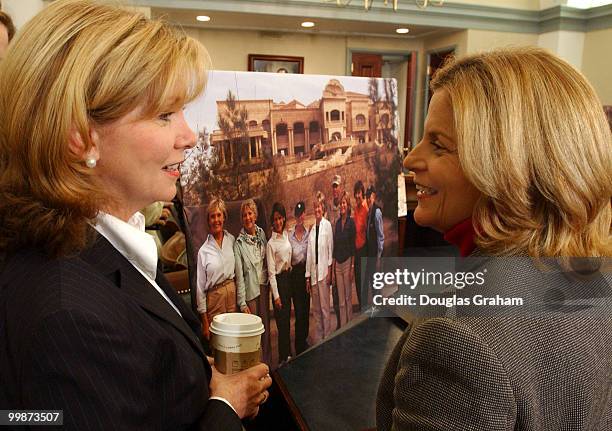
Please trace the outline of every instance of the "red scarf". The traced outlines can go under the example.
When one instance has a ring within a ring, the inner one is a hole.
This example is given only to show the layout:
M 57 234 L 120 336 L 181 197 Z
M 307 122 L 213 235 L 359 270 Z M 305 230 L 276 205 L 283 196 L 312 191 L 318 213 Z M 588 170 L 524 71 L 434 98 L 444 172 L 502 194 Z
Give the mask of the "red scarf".
M 474 240 L 475 238 L 475 231 L 472 223 L 472 219 L 468 218 L 453 227 L 444 234 L 444 239 L 448 242 L 458 247 L 460 251 L 460 256 L 465 257 L 472 253 L 476 247 Z

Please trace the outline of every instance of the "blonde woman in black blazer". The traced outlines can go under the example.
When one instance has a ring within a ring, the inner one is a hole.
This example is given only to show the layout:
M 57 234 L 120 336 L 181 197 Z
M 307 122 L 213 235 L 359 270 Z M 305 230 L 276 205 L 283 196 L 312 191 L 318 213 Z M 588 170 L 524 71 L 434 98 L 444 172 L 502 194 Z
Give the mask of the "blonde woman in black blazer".
M 21 29 L 0 68 L 0 133 L 2 170 L 0 180 L 0 247 L 2 267 L 0 278 L 0 409 L 63 409 L 64 429 L 135 430 L 242 430 L 241 418 L 256 415 L 271 382 L 266 365 L 261 364 L 237 375 L 223 376 L 210 366 L 202 346 L 200 323 L 156 268 L 156 248 L 144 231 L 144 221 L 138 210 L 157 200 L 169 201 L 173 198 L 184 150 L 194 145 L 195 136 L 185 121 L 181 108 L 204 90 L 207 53 L 199 43 L 159 21 L 152 21 L 137 13 L 89 0 L 56 0 Z
M 457 289 L 445 298 L 458 303 L 466 299 L 480 302 L 479 296 L 523 299 L 524 305 L 456 306 L 434 318 L 420 318 L 410 326 L 391 355 L 380 384 L 377 406 L 377 427 L 381 430 L 505 430 L 606 430 L 612 427 L 611 379 L 612 365 L 612 278 L 610 272 L 611 241 L 612 149 L 610 130 L 599 101 L 588 81 L 568 64 L 544 50 L 524 48 L 489 52 L 451 61 L 432 80 L 433 95 L 425 124 L 424 137 L 403 162 L 414 173 L 418 202 L 414 215 L 416 223 L 443 231 L 447 240 L 457 245 L 463 256 L 480 256 L 477 262 L 460 261 L 459 271 L 483 272 L 484 284 Z

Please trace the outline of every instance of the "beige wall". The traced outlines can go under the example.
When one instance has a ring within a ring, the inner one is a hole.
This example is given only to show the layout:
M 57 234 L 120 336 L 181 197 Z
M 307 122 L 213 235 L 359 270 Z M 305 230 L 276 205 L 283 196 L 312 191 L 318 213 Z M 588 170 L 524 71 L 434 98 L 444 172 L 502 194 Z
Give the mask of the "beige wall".
M 187 28 L 186 32 L 201 41 L 209 51 L 213 64 L 213 69 L 220 70 L 247 71 L 247 54 L 288 55 L 304 57 L 304 74 L 321 74 L 344 75 L 346 67 L 345 59 L 346 55 L 346 38 L 343 37 L 250 31 L 210 30 Z
M 2 0 L 2 10 L 11 15 L 13 21 L 17 29 L 19 29 L 46 5 L 42 0 Z
M 604 105 L 612 105 L 612 57 L 609 53 L 612 45 L 612 29 L 596 31 L 586 33 L 585 37 L 582 64 L 582 71 L 594 87 Z
M 347 37 L 347 48 L 355 49 L 376 50 L 383 52 L 397 52 L 399 53 L 404 52 L 406 53 L 413 50 L 420 50 L 423 45 L 423 41 L 420 39 L 407 39 L 395 38 L 373 37 Z
M 547 49 L 564 59 L 574 66 L 578 70 L 582 70 L 582 63 L 585 34 L 582 32 L 560 31 L 554 31 L 556 32 L 551 32 L 540 34 L 538 38 L 538 45 L 543 48 Z
M 538 45 L 538 34 L 518 33 L 500 32 L 477 30 L 467 30 L 467 53 L 476 53 L 502 47 L 535 46 Z
M 468 35 L 467 30 L 463 30 L 439 36 L 435 36 L 428 38 L 424 41 L 424 51 L 440 50 L 446 48 L 455 47 L 457 57 L 465 54 L 467 49 Z

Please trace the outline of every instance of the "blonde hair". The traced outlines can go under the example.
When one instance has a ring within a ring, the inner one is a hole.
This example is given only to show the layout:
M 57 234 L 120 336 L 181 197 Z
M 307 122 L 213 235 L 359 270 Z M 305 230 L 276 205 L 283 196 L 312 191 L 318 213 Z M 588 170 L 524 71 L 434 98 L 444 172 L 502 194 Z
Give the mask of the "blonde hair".
M 258 211 L 257 206 L 254 200 L 252 199 L 248 199 L 244 201 L 243 201 L 241 205 L 240 211 L 241 217 L 242 218 L 245 209 L 247 208 L 251 210 L 254 214 L 254 215 L 257 220 L 258 215 Z
M 96 1 L 82 0 L 59 0 L 52 3 L 25 25 L 12 42 L 12 48 L 0 67 L 0 231 L 0 251 L 6 253 L 27 245 L 41 245 L 51 256 L 77 252 L 87 244 L 88 221 L 95 217 L 102 204 L 111 200 L 97 183 L 91 169 L 85 167 L 82 154 L 75 154 L 69 148 L 69 137 L 78 134 L 83 141 L 85 155 L 91 147 L 90 131 L 92 126 L 111 123 L 141 106 L 144 119 L 175 109 L 194 99 L 205 87 L 208 54 L 198 42 L 160 21 L 147 19 L 142 14 Z
M 496 255 L 527 254 L 534 256 L 611 256 L 610 242 L 612 181 L 612 144 L 610 130 L 600 102 L 587 80 L 566 62 L 543 50 L 534 48 L 520 48 L 473 55 L 451 62 L 438 71 L 431 84 L 433 91 L 444 89 L 450 97 L 454 116 L 459 160 L 466 177 L 483 195 L 476 205 L 473 216 L 477 234 L 476 243 L 485 252 Z
M 317 191 L 315 195 L 315 199 L 313 201 L 313 211 L 317 206 L 321 206 L 323 211 L 324 216 L 327 212 L 327 209 L 325 196 L 323 192 L 321 191 Z
M 224 222 L 228 220 L 228 215 L 225 202 L 222 199 L 218 198 L 213 198 L 215 199 L 211 200 L 207 207 L 207 223 L 209 223 L 209 217 L 212 212 L 216 210 L 218 210 L 223 213 L 224 218 Z

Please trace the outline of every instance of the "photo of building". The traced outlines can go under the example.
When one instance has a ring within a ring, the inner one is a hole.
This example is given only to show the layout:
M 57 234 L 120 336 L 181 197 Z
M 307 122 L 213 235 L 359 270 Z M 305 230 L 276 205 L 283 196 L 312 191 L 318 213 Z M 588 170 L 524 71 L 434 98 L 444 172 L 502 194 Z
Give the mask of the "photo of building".
M 248 114 L 246 121 L 248 129 L 248 145 L 247 160 L 249 164 L 262 162 L 266 146 L 273 155 L 287 156 L 287 161 L 296 160 L 306 155 L 321 154 L 330 154 L 340 149 L 344 151 L 357 144 L 372 142 L 383 142 L 385 130 L 391 129 L 390 114 L 387 104 L 380 102 L 372 102 L 368 95 L 346 90 L 338 79 L 330 79 L 323 90 L 321 98 L 306 105 L 297 100 L 293 100 L 287 103 L 277 103 L 270 99 L 252 100 L 242 100 L 236 103 L 240 109 L 244 108 Z M 229 138 L 221 128 L 212 132 L 212 145 L 218 149 L 223 164 L 230 166 L 233 157 Z M 228 101 L 216 101 L 218 112 L 228 111 Z
M 338 174 L 353 182 L 360 180 L 381 190 L 380 196 L 390 217 L 398 214 L 391 209 L 397 208 L 397 181 L 387 174 L 399 169 L 397 97 L 396 81 L 392 79 L 314 75 L 211 71 L 206 92 L 185 109 L 187 123 L 198 133 L 198 143 L 183 163 L 182 182 L 186 207 L 198 207 L 216 196 L 230 202 L 251 198 L 262 198 L 269 206 L 274 198 L 288 199 L 291 203 L 306 199 L 317 190 L 325 190 L 332 176 Z

